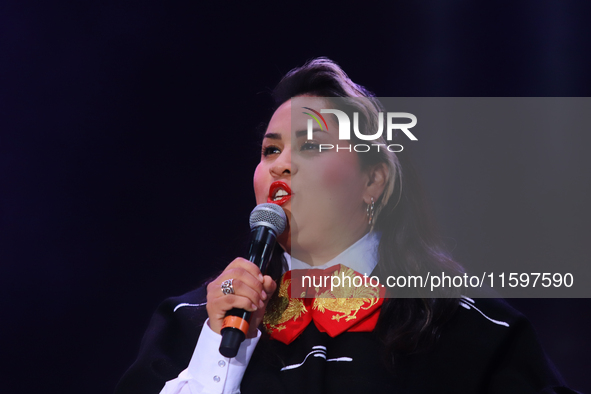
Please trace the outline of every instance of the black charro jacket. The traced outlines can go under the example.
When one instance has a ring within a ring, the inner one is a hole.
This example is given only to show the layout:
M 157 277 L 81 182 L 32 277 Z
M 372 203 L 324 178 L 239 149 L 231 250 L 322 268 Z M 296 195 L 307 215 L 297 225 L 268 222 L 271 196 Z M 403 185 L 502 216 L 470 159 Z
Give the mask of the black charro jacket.
M 312 322 L 290 346 L 262 337 L 253 355 L 242 381 L 241 390 L 242 394 L 259 393 L 424 393 L 449 394 L 472 393 L 524 394 L 533 393 L 556 394 L 576 393 L 566 387 L 543 352 L 528 320 L 501 300 L 462 298 L 458 309 L 445 326 L 437 343 L 430 351 L 397 358 L 393 367 L 387 368 L 382 356 L 382 345 L 374 333 L 344 333 L 334 338 L 318 331 Z M 158 308 L 143 339 L 138 358 L 122 378 L 116 390 L 116 394 L 140 394 L 159 393 L 166 381 L 176 378 L 188 365 L 207 314 L 205 307 L 206 289 L 202 287 L 184 295 L 166 300 Z M 314 349 L 322 349 L 325 356 L 307 357 Z M 283 370 L 282 368 L 304 362 L 300 367 Z

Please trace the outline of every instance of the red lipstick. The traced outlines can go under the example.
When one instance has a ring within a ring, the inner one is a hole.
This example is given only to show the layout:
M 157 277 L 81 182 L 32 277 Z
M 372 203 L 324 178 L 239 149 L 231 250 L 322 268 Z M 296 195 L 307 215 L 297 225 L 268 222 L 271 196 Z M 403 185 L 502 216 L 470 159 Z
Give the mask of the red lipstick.
M 292 192 L 290 187 L 285 182 L 281 181 L 275 181 L 270 185 L 268 197 L 267 202 L 276 204 L 281 206 L 287 202 L 291 198 Z M 276 199 L 278 193 L 280 194 L 284 194 L 280 199 Z M 285 193 L 281 192 L 284 191 Z

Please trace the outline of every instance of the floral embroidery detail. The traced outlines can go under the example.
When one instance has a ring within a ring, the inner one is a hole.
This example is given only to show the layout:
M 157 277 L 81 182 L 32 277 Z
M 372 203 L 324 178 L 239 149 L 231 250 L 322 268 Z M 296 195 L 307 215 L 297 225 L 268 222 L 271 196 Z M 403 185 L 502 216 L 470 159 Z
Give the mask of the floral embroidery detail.
M 322 293 L 318 294 L 314 301 L 313 308 L 323 313 L 327 310 L 338 313 L 332 316 L 332 320 L 339 322 L 341 318 L 345 318 L 346 322 L 357 318 L 357 314 L 360 309 L 369 309 L 379 301 L 379 290 L 373 287 L 357 286 L 346 287 L 344 286 L 339 286 L 332 291 L 328 290 Z M 343 271 L 338 270 L 333 273 L 333 276 L 351 278 L 351 284 L 356 276 L 355 271 L 347 267 L 343 267 Z

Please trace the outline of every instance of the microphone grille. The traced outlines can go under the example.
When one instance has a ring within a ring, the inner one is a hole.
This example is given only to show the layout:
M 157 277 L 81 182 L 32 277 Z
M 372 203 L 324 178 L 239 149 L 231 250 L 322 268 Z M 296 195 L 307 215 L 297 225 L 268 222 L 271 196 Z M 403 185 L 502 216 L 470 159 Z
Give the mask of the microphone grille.
M 279 205 L 271 203 L 264 203 L 256 206 L 251 213 L 250 218 L 250 226 L 251 230 L 259 226 L 263 226 L 271 228 L 276 234 L 278 237 L 285 229 L 287 219 L 284 211 Z

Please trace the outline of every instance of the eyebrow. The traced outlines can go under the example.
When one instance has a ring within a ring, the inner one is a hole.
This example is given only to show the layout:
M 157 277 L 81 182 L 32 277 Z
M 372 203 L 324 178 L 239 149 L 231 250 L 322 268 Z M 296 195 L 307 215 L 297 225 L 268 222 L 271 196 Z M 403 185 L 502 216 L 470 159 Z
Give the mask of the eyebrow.
M 307 134 L 307 130 L 298 130 L 300 131 L 296 131 L 295 134 L 296 138 L 297 138 L 308 135 Z M 319 132 L 323 132 L 326 133 L 326 131 L 317 129 L 312 129 L 313 133 Z
M 268 139 L 279 140 L 283 139 L 282 138 L 280 133 L 269 132 L 271 133 L 266 133 L 263 137 L 263 139 Z M 296 139 L 307 135 L 307 130 L 300 130 L 295 132 Z M 319 132 L 323 132 L 325 133 L 327 132 L 323 130 L 313 129 L 313 133 Z
M 263 138 L 264 139 L 269 138 L 267 139 L 281 140 L 281 134 L 279 133 L 266 133 Z

